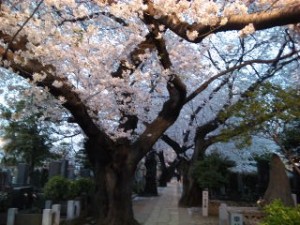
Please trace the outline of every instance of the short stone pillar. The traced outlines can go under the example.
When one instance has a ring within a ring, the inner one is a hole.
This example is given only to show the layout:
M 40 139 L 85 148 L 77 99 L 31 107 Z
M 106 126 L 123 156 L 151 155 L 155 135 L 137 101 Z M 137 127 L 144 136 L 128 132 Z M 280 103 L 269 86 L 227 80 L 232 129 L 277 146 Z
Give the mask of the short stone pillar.
M 14 225 L 16 214 L 18 213 L 18 209 L 16 208 L 10 208 L 8 209 L 7 218 L 7 223 L 5 224 L 10 225 Z
M 60 215 L 61 205 L 59 204 L 55 204 L 53 205 L 52 206 L 52 211 L 54 215 L 53 220 L 53 225 L 59 225 L 60 221 Z
M 202 216 L 203 216 L 207 217 L 208 215 L 208 202 L 209 204 L 208 191 L 206 190 L 202 192 Z
M 43 210 L 42 221 L 42 225 L 52 225 L 52 210 L 50 209 L 45 209 Z
M 75 218 L 75 211 L 74 202 L 76 201 L 72 200 L 68 200 L 67 203 L 67 218 L 65 219 L 70 220 L 71 220 Z
M 221 205 L 219 207 L 219 225 L 228 225 L 228 216 L 227 205 L 225 203 L 221 203 Z
M 75 210 L 74 208 L 75 213 L 74 213 L 76 218 L 80 216 L 81 206 L 81 204 L 79 200 L 75 200 L 77 201 L 74 201 L 74 206 Z
M 51 209 L 52 201 L 53 200 L 46 200 L 45 203 L 45 209 Z

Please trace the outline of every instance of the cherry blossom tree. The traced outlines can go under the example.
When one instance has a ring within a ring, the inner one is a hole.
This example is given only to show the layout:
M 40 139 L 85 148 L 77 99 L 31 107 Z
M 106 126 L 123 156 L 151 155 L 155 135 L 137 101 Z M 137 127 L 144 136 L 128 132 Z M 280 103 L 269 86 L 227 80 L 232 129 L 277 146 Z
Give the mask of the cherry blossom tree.
M 33 85 L 39 87 L 53 95 L 70 114 L 69 122 L 78 123 L 86 138 L 85 148 L 94 170 L 97 189 L 96 193 L 98 224 L 113 225 L 129 225 L 138 224 L 133 215 L 131 197 L 131 187 L 135 169 L 138 163 L 149 151 L 162 134 L 176 121 L 183 106 L 194 98 L 216 80 L 226 75 L 231 70 L 237 70 L 248 65 L 260 64 L 255 60 L 249 60 L 243 64 L 234 66 L 225 72 L 207 71 L 202 69 L 200 50 L 210 48 L 201 44 L 209 35 L 235 30 L 242 36 L 250 35 L 256 31 L 284 25 L 299 23 L 300 6 L 299 1 L 233 1 L 229 2 L 201 0 L 189 1 L 136 0 L 104 1 L 47 0 L 35 1 L 1 0 L 0 5 L 0 46 L 1 66 L 8 69 L 25 78 Z M 44 103 L 41 96 L 39 102 Z

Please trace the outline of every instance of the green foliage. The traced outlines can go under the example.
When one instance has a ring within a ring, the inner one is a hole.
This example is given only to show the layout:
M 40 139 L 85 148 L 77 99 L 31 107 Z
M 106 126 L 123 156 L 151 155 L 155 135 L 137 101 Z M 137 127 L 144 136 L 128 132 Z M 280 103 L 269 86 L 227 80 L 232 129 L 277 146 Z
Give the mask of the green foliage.
M 280 200 L 276 200 L 271 203 L 271 204 L 266 206 L 264 209 L 266 216 L 264 220 L 260 225 L 299 225 L 300 217 L 300 207 L 288 207 L 284 206 Z
M 280 122 L 284 121 L 286 122 L 294 120 L 300 117 L 300 103 L 299 98 L 300 93 L 294 89 L 284 89 L 276 85 L 269 83 L 265 83 L 256 90 L 245 94 L 241 100 L 227 109 L 219 115 L 219 119 L 226 122 L 226 128 L 222 130 L 220 135 L 217 137 L 218 141 L 226 142 L 230 140 L 236 140 L 237 146 L 241 148 L 251 144 L 251 137 L 253 133 L 268 131 L 272 131 L 274 129 L 273 122 Z
M 91 195 L 94 191 L 95 186 L 93 181 L 91 179 L 85 178 L 80 178 L 76 180 L 72 181 L 66 178 L 60 176 L 56 176 L 49 179 L 44 188 L 44 193 L 46 198 L 49 199 L 56 201 L 72 199 L 82 196 Z
M 297 119 L 290 122 L 286 124 L 283 130 L 279 136 L 281 143 L 288 152 L 289 150 L 289 154 L 293 155 L 295 157 L 299 157 L 300 153 L 300 121 L 298 117 Z
M 229 160 L 226 158 L 222 158 L 219 154 L 215 153 L 211 153 L 213 154 L 207 156 L 202 160 L 197 162 L 195 165 L 193 172 L 193 176 L 195 179 L 200 188 L 205 188 L 214 189 L 222 186 L 223 185 L 227 184 L 228 180 L 228 168 L 229 168 L 234 166 L 234 162 Z
M 43 125 L 40 121 L 41 113 L 37 112 L 31 113 L 27 112 L 28 108 L 28 101 L 21 100 L 19 101 L 15 101 L 14 104 L 9 107 L 0 104 L 0 108 L 1 118 L 6 122 L 3 122 L 3 134 L 2 138 L 6 141 L 3 147 L 5 154 L 3 161 L 5 163 L 10 163 L 25 162 L 29 164 L 33 172 L 34 166 L 42 164 L 43 161 L 50 158 L 55 158 L 56 155 L 50 152 L 52 146 L 52 142 L 50 138 L 50 132 L 47 126 L 43 126 Z M 24 113 L 24 115 L 20 115 Z
M 46 199 L 50 199 L 56 201 L 65 200 L 69 199 L 70 193 L 70 185 L 71 181 L 61 176 L 55 176 L 51 178 L 50 178 L 48 182 L 45 184 L 44 188 L 44 192 Z
M 94 181 L 88 178 L 80 178 L 71 182 L 70 183 L 69 191 L 70 191 L 69 195 L 71 198 L 75 198 L 84 195 L 90 195 L 94 192 L 95 186 Z

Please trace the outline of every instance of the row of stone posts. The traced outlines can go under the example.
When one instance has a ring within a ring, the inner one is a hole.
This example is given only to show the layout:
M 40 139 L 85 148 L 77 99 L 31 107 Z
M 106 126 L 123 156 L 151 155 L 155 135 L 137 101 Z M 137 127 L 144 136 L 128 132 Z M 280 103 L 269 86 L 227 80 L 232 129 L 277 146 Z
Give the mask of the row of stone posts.
M 45 203 L 45 209 L 43 209 L 42 218 L 42 225 L 59 225 L 60 223 L 60 219 L 61 205 L 59 204 L 53 204 L 52 206 L 52 202 L 48 199 Z M 80 201 L 74 200 L 70 200 L 68 201 L 67 202 L 67 209 L 66 220 L 71 220 L 79 217 L 80 215 Z M 17 217 L 18 212 L 18 208 L 9 208 L 8 210 L 7 217 L 7 221 L 6 225 L 15 225 L 16 215 Z
M 54 204 L 51 209 L 44 209 L 42 215 L 42 225 L 59 225 L 60 221 L 60 212 L 61 206 L 58 204 Z M 7 225 L 14 225 L 15 223 L 16 217 L 18 213 L 18 209 L 16 208 L 10 208 L 8 209 L 7 218 Z

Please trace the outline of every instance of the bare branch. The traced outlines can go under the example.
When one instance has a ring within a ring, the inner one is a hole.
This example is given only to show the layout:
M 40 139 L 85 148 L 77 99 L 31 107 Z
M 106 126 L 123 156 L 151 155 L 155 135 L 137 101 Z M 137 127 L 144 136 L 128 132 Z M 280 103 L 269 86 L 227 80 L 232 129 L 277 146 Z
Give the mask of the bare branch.
M 123 19 L 119 18 L 108 12 L 96 12 L 89 15 L 84 16 L 70 19 L 63 19 L 58 25 L 60 26 L 67 22 L 72 22 L 70 23 L 77 22 L 81 22 L 92 19 L 100 15 L 106 16 L 123 26 L 128 26 L 128 22 L 127 24 Z

